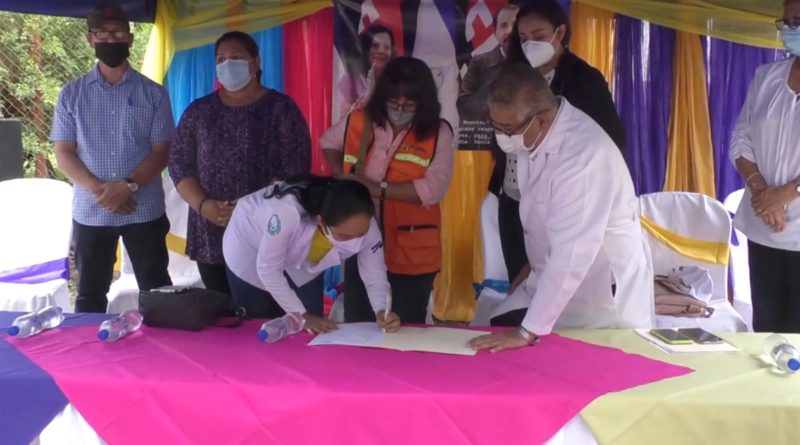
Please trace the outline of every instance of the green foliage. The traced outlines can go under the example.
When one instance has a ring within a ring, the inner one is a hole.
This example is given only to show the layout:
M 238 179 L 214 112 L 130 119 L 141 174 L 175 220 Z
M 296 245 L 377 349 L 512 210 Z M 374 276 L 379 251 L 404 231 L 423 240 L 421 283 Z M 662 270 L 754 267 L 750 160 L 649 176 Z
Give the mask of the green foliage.
M 64 84 L 84 74 L 93 68 L 95 61 L 94 54 L 87 41 L 86 20 L 79 19 L 0 12 L 0 118 L 19 118 L 23 126 L 23 145 L 25 153 L 25 176 L 34 176 L 36 155 L 42 154 L 53 167 L 55 163 L 51 144 L 48 139 L 54 109 L 60 90 Z M 141 68 L 152 24 L 133 24 L 131 30 L 135 35 L 130 60 L 135 69 Z M 48 168 L 51 177 L 63 177 L 53 168 Z

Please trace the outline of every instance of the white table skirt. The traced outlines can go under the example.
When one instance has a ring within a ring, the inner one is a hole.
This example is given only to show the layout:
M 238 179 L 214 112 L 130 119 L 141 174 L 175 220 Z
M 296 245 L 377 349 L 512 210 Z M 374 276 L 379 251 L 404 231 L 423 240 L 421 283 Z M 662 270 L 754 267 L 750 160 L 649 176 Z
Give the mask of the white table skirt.
M 31 445 L 106 445 L 104 441 L 100 438 L 79 412 L 69 403 L 62 412 L 58 414 Z M 596 445 L 597 443 L 591 431 L 588 426 L 578 414 L 546 443 L 546 445 Z

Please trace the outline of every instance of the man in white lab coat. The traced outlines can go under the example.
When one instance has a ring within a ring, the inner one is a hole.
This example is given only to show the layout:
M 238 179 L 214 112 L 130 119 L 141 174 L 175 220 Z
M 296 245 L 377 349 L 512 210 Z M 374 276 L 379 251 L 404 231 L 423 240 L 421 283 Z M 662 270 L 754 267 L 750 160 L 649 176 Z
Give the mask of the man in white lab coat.
M 489 119 L 494 128 L 498 144 L 505 152 L 518 157 L 518 180 L 521 193 L 520 214 L 525 236 L 525 247 L 530 266 L 526 279 L 512 291 L 493 320 L 493 324 L 515 326 L 513 330 L 479 337 L 469 343 L 472 348 L 496 351 L 533 344 L 556 327 L 587 328 L 650 328 L 654 319 L 652 267 L 638 218 L 638 205 L 629 171 L 615 143 L 594 121 L 563 98 L 554 96 L 543 76 L 528 65 L 516 64 L 505 66 L 490 88 Z

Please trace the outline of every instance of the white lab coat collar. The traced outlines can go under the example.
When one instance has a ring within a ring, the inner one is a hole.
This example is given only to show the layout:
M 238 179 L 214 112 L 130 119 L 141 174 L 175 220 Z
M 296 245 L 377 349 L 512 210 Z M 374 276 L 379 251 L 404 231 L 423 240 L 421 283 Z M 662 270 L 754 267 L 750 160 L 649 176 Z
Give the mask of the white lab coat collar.
M 529 158 L 533 159 L 537 157 L 539 153 L 557 153 L 561 147 L 567 134 L 566 129 L 571 125 L 570 121 L 573 114 L 574 107 L 563 97 L 557 96 L 558 110 L 555 119 L 537 148 L 529 154 Z

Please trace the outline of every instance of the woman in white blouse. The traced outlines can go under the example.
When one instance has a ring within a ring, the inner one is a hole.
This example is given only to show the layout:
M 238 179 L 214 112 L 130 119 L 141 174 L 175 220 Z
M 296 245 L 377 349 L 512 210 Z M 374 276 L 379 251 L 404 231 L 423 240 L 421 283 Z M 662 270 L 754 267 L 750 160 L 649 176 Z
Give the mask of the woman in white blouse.
M 800 193 L 800 58 L 800 0 L 786 0 L 783 17 L 775 22 L 782 33 L 784 44 L 793 57 L 760 67 L 755 75 L 733 133 L 730 156 L 746 185 L 744 197 L 735 217 L 734 225 L 748 237 L 750 276 L 753 301 L 753 326 L 755 331 L 778 332 L 800 332 L 800 201 L 796 200 Z

